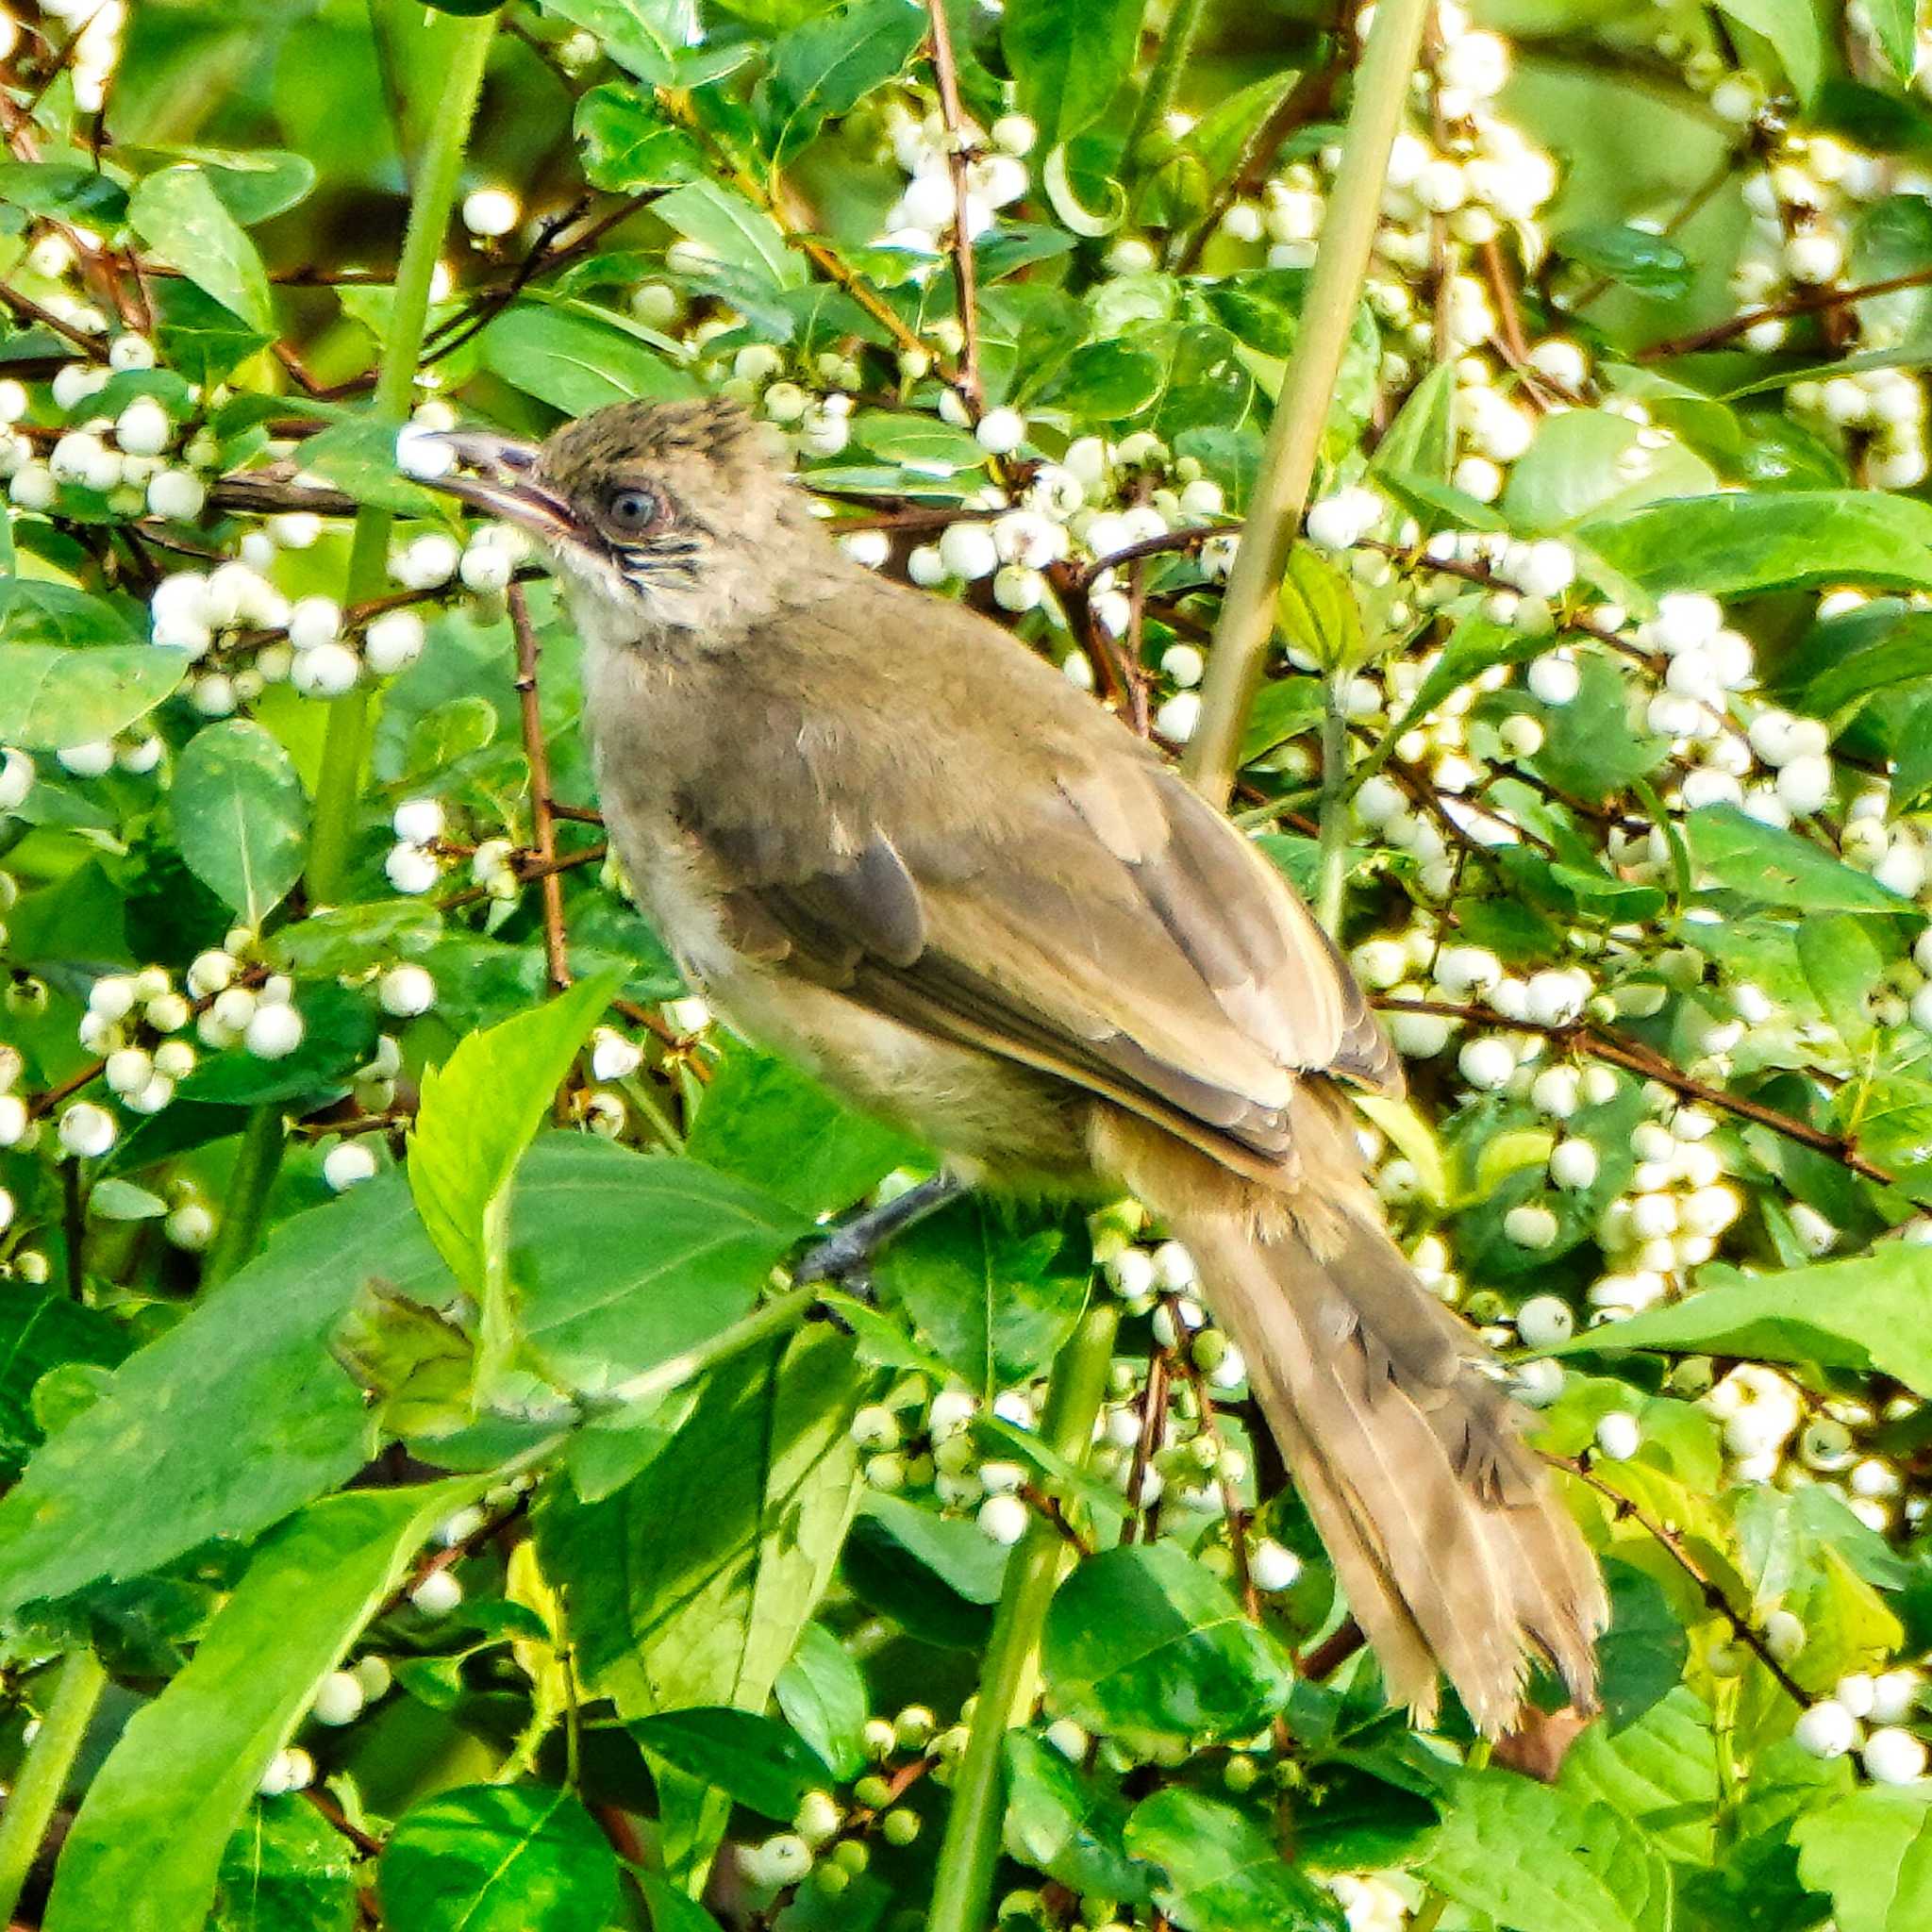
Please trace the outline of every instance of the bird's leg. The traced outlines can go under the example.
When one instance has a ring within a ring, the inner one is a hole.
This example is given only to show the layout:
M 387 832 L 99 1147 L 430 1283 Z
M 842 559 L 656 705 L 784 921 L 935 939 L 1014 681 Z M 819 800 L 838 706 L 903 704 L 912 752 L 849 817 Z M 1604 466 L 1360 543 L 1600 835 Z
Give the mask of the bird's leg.
M 791 1272 L 795 1286 L 829 1279 L 868 1299 L 869 1290 L 864 1278 L 868 1263 L 884 1243 L 964 1191 L 964 1182 L 942 1171 L 881 1205 L 856 1216 L 808 1250 Z

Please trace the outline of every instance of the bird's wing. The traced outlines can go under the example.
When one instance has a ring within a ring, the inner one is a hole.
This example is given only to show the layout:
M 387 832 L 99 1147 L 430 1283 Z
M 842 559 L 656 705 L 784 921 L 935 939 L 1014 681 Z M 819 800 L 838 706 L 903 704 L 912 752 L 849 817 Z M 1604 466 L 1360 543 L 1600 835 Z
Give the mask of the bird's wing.
M 1288 1107 L 1296 1074 L 1319 1069 L 1387 1091 L 1400 1086 L 1398 1063 L 1344 962 L 1288 883 L 1240 833 L 1118 724 L 993 627 L 975 623 L 960 641 L 977 658 L 932 730 L 916 734 L 924 764 L 895 746 L 889 701 L 870 730 L 814 715 L 808 686 L 771 688 L 759 730 L 735 742 L 736 783 L 693 790 L 679 815 L 732 882 L 728 910 L 750 949 L 924 1029 L 970 1041 L 1116 1099 L 1211 1147 L 1278 1158 L 1289 1153 Z M 995 702 L 981 672 L 1007 684 Z M 989 798 L 986 771 L 1002 778 Z

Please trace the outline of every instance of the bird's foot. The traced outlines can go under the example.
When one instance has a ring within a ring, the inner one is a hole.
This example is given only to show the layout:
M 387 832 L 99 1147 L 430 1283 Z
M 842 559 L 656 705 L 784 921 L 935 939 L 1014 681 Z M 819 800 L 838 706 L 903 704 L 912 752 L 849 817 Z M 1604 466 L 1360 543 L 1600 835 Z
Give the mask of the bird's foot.
M 791 1271 L 795 1286 L 829 1281 L 855 1298 L 869 1303 L 875 1297 L 869 1264 L 887 1241 L 917 1223 L 963 1191 L 962 1182 L 943 1172 L 845 1223 L 807 1250 Z

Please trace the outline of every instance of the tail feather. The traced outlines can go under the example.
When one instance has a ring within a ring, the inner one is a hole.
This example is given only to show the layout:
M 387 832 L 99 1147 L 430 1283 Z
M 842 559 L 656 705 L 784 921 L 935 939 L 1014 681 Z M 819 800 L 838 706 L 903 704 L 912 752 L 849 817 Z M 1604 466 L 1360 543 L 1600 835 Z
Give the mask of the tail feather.
M 1383 1229 L 1357 1174 L 1344 1166 L 1287 1193 L 1230 1176 L 1191 1151 L 1132 1132 L 1117 1136 L 1113 1165 L 1190 1246 L 1215 1314 L 1246 1357 L 1251 1384 L 1332 1557 L 1353 1611 L 1380 1659 L 1391 1695 L 1427 1720 L 1435 1711 L 1439 1671 L 1450 1679 L 1477 1727 L 1492 1736 L 1507 1728 L 1518 1709 L 1533 1655 L 1547 1657 L 1580 1707 L 1594 1703 L 1593 1641 L 1607 1616 L 1596 1565 L 1547 1474 L 1520 1439 L 1519 1412 L 1474 1334 L 1424 1289 Z M 1312 1159 L 1324 1152 L 1319 1131 L 1302 1141 Z

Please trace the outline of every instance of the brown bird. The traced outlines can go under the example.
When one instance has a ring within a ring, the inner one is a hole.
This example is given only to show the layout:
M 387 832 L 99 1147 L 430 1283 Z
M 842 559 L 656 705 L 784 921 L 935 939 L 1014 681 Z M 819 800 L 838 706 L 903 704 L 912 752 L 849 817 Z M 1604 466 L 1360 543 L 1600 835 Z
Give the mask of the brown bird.
M 1587 1707 L 1606 1604 L 1595 1562 L 1520 1431 L 1500 1371 L 1470 1328 L 1422 1287 L 1386 1230 L 1363 1173 L 1342 1084 L 1398 1092 L 1400 1069 L 1347 966 L 1298 896 L 1259 853 L 1124 725 L 988 619 L 876 576 L 843 555 L 754 422 L 732 405 L 612 405 L 531 446 L 475 434 L 446 439 L 483 476 L 443 486 L 535 534 L 554 560 L 583 639 L 586 723 L 608 827 L 644 909 L 689 977 L 735 1028 L 939 1147 L 958 1177 L 1090 1195 L 1130 1188 L 1188 1246 L 1216 1319 L 1231 1336 L 1394 1698 L 1431 1717 L 1442 1672 L 1485 1734 L 1509 1726 L 1537 1653 Z

